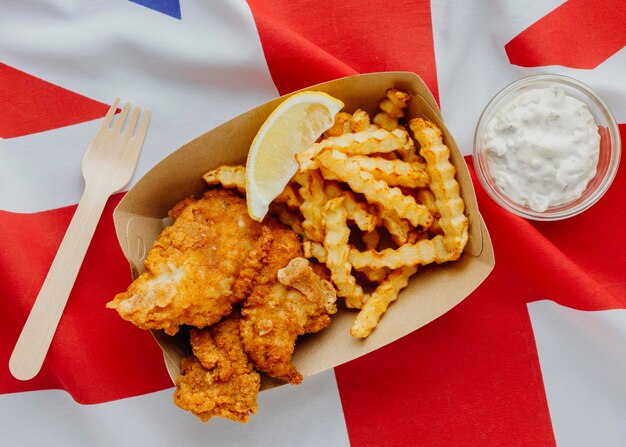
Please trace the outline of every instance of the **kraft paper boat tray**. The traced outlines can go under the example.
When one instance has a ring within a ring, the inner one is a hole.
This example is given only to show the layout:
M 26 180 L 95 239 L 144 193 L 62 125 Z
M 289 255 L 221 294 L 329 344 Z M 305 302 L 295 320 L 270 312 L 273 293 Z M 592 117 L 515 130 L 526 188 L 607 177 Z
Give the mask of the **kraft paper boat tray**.
M 463 256 L 459 261 L 422 267 L 383 316 L 378 326 L 366 340 L 355 339 L 348 332 L 357 312 L 341 306 L 330 327 L 319 333 L 303 337 L 297 341 L 293 362 L 305 377 L 328 369 L 349 361 L 388 344 L 436 319 L 462 301 L 489 275 L 495 264 L 493 249 L 487 229 L 478 210 L 474 189 L 465 161 L 454 140 L 444 125 L 437 104 L 428 88 L 416 74 L 405 72 L 387 72 L 352 76 L 316 85 L 305 89 L 325 92 L 344 101 L 346 111 L 365 110 L 373 116 L 378 109 L 378 104 L 388 88 L 395 87 L 414 96 L 407 110 L 407 119 L 422 116 L 436 123 L 444 131 L 444 141 L 451 150 L 451 159 L 457 170 L 457 175 L 470 223 L 470 237 Z M 259 128 L 273 109 L 290 95 L 285 95 L 242 114 L 189 142 L 160 162 L 141 179 L 125 196 L 113 213 L 118 242 L 130 264 L 133 278 L 137 277 L 143 270 L 143 260 L 153 242 L 168 223 L 167 212 L 176 202 L 193 195 L 199 197 L 208 188 L 201 177 L 206 171 L 223 164 L 245 163 L 249 147 Z M 187 343 L 182 336 L 169 336 L 160 331 L 151 331 L 163 350 L 167 369 L 174 381 L 180 375 L 179 361 L 188 351 Z M 271 387 L 277 383 L 265 378 L 263 388 Z

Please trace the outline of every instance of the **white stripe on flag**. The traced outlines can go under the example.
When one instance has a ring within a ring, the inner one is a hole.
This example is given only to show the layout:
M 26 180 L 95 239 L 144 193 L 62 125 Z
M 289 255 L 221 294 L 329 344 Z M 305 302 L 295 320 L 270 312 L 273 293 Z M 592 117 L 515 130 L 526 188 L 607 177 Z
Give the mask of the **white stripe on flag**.
M 244 1 L 187 2 L 181 5 L 183 20 L 178 20 L 129 1 L 108 1 L 98 3 L 17 1 L 3 2 L 0 23 L 0 62 L 108 105 L 117 97 L 152 110 L 150 127 L 134 180 L 138 179 L 157 162 L 185 143 L 232 117 L 278 96 L 267 65 L 252 13 Z M 88 123 L 45 132 L 34 138 L 24 137 L 0 141 L 2 161 L 8 156 L 8 169 L 29 164 L 35 156 L 41 157 L 35 164 L 48 169 L 48 174 L 39 179 L 34 170 L 22 169 L 11 176 L 20 175 L 24 178 L 17 184 L 2 183 L 4 193 L 0 198 L 0 209 L 18 212 L 36 212 L 77 203 L 83 190 L 80 162 L 90 140 L 97 125 Z M 55 173 L 69 177 L 52 182 Z M 228 150 L 228 148 L 208 148 L 208 150 Z M 24 194 L 23 183 L 30 183 Z
M 40 391 L 0 395 L 0 445 L 13 447 L 38 445 L 53 446 L 179 446 L 240 446 L 271 447 L 279 445 L 308 446 L 350 446 L 334 374 L 332 370 L 305 379 L 300 386 L 287 385 L 265 391 L 259 395 L 259 411 L 244 425 L 217 417 L 205 424 L 189 413 L 175 407 L 172 401 L 173 389 L 96 405 L 79 405 L 64 391 Z
M 626 309 L 587 312 L 567 308 L 550 301 L 540 301 L 527 304 L 536 341 L 545 389 L 556 441 L 559 446 L 576 447 L 598 446 L 609 447 L 624 447 L 626 443 Z
M 7 140 L 0 142 L 0 209 L 16 212 L 36 212 L 77 203 L 84 188 L 84 182 L 81 171 L 81 162 L 88 145 L 100 124 L 100 121 L 92 121 L 58 129 Z M 145 159 L 152 152 L 147 149 L 141 158 Z
M 618 122 L 626 123 L 626 90 L 624 86 L 624 68 L 626 64 L 626 47 L 593 70 L 583 70 L 554 66 L 527 68 L 510 65 L 504 46 L 513 38 L 529 26 L 562 4 L 563 0 L 536 0 L 531 2 L 501 2 L 487 6 L 483 3 L 473 2 L 431 2 L 440 104 L 446 124 L 464 154 L 471 154 L 475 127 L 484 107 L 497 92 L 513 81 L 526 76 L 543 73 L 560 74 L 576 78 L 593 88 L 607 103 L 612 110 Z

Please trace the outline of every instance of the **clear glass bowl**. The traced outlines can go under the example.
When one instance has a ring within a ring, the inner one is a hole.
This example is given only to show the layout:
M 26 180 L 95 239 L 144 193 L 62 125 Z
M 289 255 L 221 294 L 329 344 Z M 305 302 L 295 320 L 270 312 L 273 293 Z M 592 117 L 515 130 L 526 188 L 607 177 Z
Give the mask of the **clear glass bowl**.
M 526 77 L 512 83 L 496 94 L 483 111 L 479 119 L 474 136 L 473 163 L 480 183 L 493 200 L 507 210 L 524 218 L 543 221 L 561 220 L 581 213 L 597 202 L 608 189 L 614 179 L 619 165 L 621 150 L 621 144 L 618 126 L 611 112 L 603 100 L 589 87 L 577 80 L 565 76 L 544 74 Z M 488 124 L 499 109 L 517 96 L 532 89 L 550 87 L 555 85 L 559 86 L 569 95 L 585 103 L 599 128 L 600 136 L 600 144 L 599 159 L 595 177 L 591 179 L 581 197 L 569 203 L 551 207 L 542 212 L 537 211 L 513 201 L 499 188 L 490 172 L 484 151 L 484 134 Z

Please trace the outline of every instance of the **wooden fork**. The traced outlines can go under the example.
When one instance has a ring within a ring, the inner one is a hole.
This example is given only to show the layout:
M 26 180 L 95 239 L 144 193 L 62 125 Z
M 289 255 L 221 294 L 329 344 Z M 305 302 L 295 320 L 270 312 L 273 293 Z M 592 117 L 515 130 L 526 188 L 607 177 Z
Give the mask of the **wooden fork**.
M 109 197 L 128 183 L 133 175 L 145 137 L 150 117 L 150 111 L 145 111 L 141 120 L 137 125 L 141 110 L 138 106 L 131 111 L 131 105 L 126 103 L 114 124 L 113 120 L 120 100 L 116 99 L 106 115 L 102 124 L 91 143 L 82 161 L 82 171 L 85 182 L 85 189 L 64 237 L 17 342 L 9 362 L 9 368 L 14 377 L 21 380 L 29 380 L 38 373 L 42 365 L 98 222 Z

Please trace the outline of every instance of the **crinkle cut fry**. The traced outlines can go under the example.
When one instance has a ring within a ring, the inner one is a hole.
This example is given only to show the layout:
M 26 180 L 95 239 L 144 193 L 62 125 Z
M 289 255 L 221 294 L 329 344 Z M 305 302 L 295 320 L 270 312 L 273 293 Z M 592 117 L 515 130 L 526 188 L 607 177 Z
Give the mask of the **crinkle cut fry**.
M 346 153 L 367 155 L 373 153 L 386 153 L 396 151 L 407 145 L 410 138 L 401 131 L 394 131 L 390 132 L 383 129 L 376 129 L 353 133 L 349 133 L 338 136 L 328 138 L 318 143 L 315 143 L 301 153 L 296 154 L 296 158 L 300 166 L 300 171 L 304 171 L 318 168 L 315 162 L 316 157 L 322 152 L 330 148 Z
M 358 108 L 353 114 L 350 120 L 350 130 L 354 133 L 364 131 L 370 129 L 371 123 L 370 117 L 368 113 Z
M 374 124 L 390 132 L 397 128 L 400 125 L 397 118 L 393 117 L 387 113 L 383 111 L 381 111 L 374 116 L 372 120 Z
M 343 134 L 351 132 L 351 124 L 352 114 L 345 112 L 340 112 L 336 114 L 333 126 L 325 131 L 323 137 L 327 138 L 335 136 L 339 136 Z
M 379 103 L 379 108 L 381 112 L 376 114 L 373 119 L 373 122 L 377 125 L 387 130 L 391 131 L 399 127 L 398 119 L 405 117 L 404 108 L 408 105 L 408 101 L 412 98 L 409 95 L 397 89 L 393 88 L 386 91 L 386 96 Z
M 366 231 L 362 233 L 361 237 L 366 249 L 377 249 L 380 242 L 381 237 L 380 233 L 377 228 L 376 228 L 371 231 Z
M 299 208 L 302 202 L 297 192 L 296 187 L 293 183 L 289 183 L 281 193 L 275 198 L 273 202 L 286 204 L 289 208 Z
M 455 178 L 456 170 L 449 160 L 450 154 L 449 148 L 443 143 L 441 130 L 433 123 L 419 117 L 410 121 L 409 125 L 420 145 L 420 155 L 426 159 L 426 168 L 431 178 L 430 188 L 436 199 L 436 205 L 441 216 L 438 222 L 444 233 L 446 247 L 457 259 L 461 255 L 469 237 L 468 233 L 469 221 L 465 213 L 465 204 L 460 195 L 460 187 Z
M 424 265 L 432 263 L 443 263 L 454 259 L 453 254 L 448 251 L 445 245 L 443 236 L 439 235 L 431 239 L 423 239 L 413 244 L 406 244 L 396 249 L 389 248 L 381 251 L 369 250 L 361 252 L 351 247 L 348 259 L 351 265 L 356 269 L 361 269 L 367 267 L 376 269 L 383 268 L 396 269 L 405 266 Z
M 331 181 L 326 182 L 325 190 L 327 198 L 330 199 L 341 196 L 346 197 L 343 204 L 348 214 L 349 219 L 354 221 L 360 230 L 365 231 L 372 231 L 376 228 L 378 221 L 376 214 L 369 209 L 367 204 L 359 201 L 351 191 L 344 191 L 337 182 Z
M 376 283 L 380 283 L 387 277 L 387 273 L 386 269 L 376 269 L 365 268 L 358 270 L 361 273 L 366 277 L 368 281 Z
M 387 130 L 397 132 L 402 132 L 406 134 L 406 138 L 407 144 L 397 151 L 405 162 L 410 162 L 420 160 L 416 153 L 416 149 L 412 139 L 408 137 L 408 133 L 404 127 L 399 123 L 399 119 L 405 116 L 404 110 L 407 106 L 412 97 L 409 94 L 396 88 L 391 88 L 386 91 L 386 97 L 380 101 L 379 106 L 381 112 L 375 115 L 373 120 L 374 124 L 379 126 Z
M 388 160 L 381 157 L 374 157 L 358 155 L 350 155 L 350 159 L 358 162 L 362 169 L 370 173 L 378 180 L 382 180 L 391 186 L 400 186 L 410 188 L 420 188 L 427 187 L 430 183 L 430 177 L 426 171 L 426 166 L 418 162 L 407 162 L 398 159 L 394 160 Z
M 399 292 L 408 285 L 409 278 L 417 271 L 417 266 L 406 266 L 395 270 L 388 275 L 386 279 L 382 282 L 370 296 L 364 304 L 354 321 L 350 331 L 351 335 L 358 338 L 364 338 L 368 337 L 377 325 L 380 318 L 386 311 L 389 305 L 398 298 Z
M 316 258 L 321 263 L 325 264 L 327 260 L 327 252 L 323 245 L 310 241 L 303 241 L 303 250 L 305 258 Z M 365 275 L 370 282 L 380 282 L 386 277 L 387 273 L 385 269 L 372 269 L 368 267 L 364 267 L 357 270 Z
M 395 104 L 389 98 L 385 98 L 381 100 L 379 106 L 382 111 L 386 113 L 391 117 L 396 119 L 403 118 L 405 115 L 403 107 L 400 107 Z
M 418 156 L 415 144 L 413 140 L 410 136 L 408 131 L 403 125 L 395 129 L 394 133 L 398 135 L 402 134 L 404 139 L 405 143 L 397 152 L 400 156 L 402 160 L 408 163 L 416 162 L 424 165 L 422 157 Z
M 306 238 L 313 241 L 320 242 L 324 241 L 324 236 L 322 222 L 323 217 L 322 212 L 323 207 L 327 200 L 324 188 L 324 180 L 319 172 L 315 170 L 297 174 L 294 179 L 301 185 L 299 190 L 300 196 L 304 199 L 300 206 L 300 211 L 304 219 L 302 225 Z
M 398 107 L 403 108 L 407 107 L 408 104 L 412 97 L 407 93 L 396 88 L 391 88 L 386 91 L 386 96 L 392 103 Z
M 241 165 L 224 165 L 207 172 L 202 176 L 204 180 L 209 186 L 220 185 L 225 188 L 236 188 L 240 193 L 245 194 L 246 192 L 245 171 L 245 167 Z
M 433 193 L 429 189 L 423 188 L 419 188 L 416 193 L 415 196 L 419 202 L 425 205 L 433 215 L 434 218 L 433 223 L 429 229 L 430 233 L 440 234 L 444 234 L 439 224 L 440 215 L 436 205 L 436 199 Z
M 379 205 L 379 215 L 384 227 L 386 228 L 394 242 L 399 245 L 405 244 L 408 240 L 409 235 L 412 228 L 407 220 L 400 218 L 394 209 L 386 208 Z
M 433 216 L 424 205 L 418 204 L 413 197 L 404 195 L 399 188 L 389 186 L 384 181 L 376 180 L 372 174 L 361 169 L 357 162 L 353 161 L 348 156 L 338 151 L 332 150 L 321 153 L 318 158 L 324 177 L 328 179 L 346 182 L 354 192 L 363 193 L 370 203 L 376 203 L 386 208 L 394 208 L 398 215 L 407 219 L 414 226 L 421 226 L 429 228 L 433 220 Z
M 300 236 L 304 236 L 304 230 L 302 227 L 302 219 L 300 214 L 297 210 L 291 209 L 284 203 L 277 203 L 271 202 L 269 209 L 269 213 L 277 218 L 280 222 L 289 227 L 297 234 Z
M 338 290 L 338 296 L 345 297 L 346 305 L 351 308 L 361 308 L 364 300 L 364 294 L 362 288 L 356 283 L 356 279 L 351 273 L 352 265 L 348 262 L 349 250 L 348 242 L 350 231 L 347 225 L 347 213 L 343 205 L 344 197 L 338 197 L 328 201 L 324 207 L 324 224 L 326 231 L 323 245 L 326 251 L 326 265 L 331 273 L 331 278 Z
M 316 258 L 320 262 L 325 264 L 327 259 L 327 254 L 325 249 L 323 245 L 319 243 L 308 240 L 304 240 L 302 244 L 303 251 L 305 258 Z

